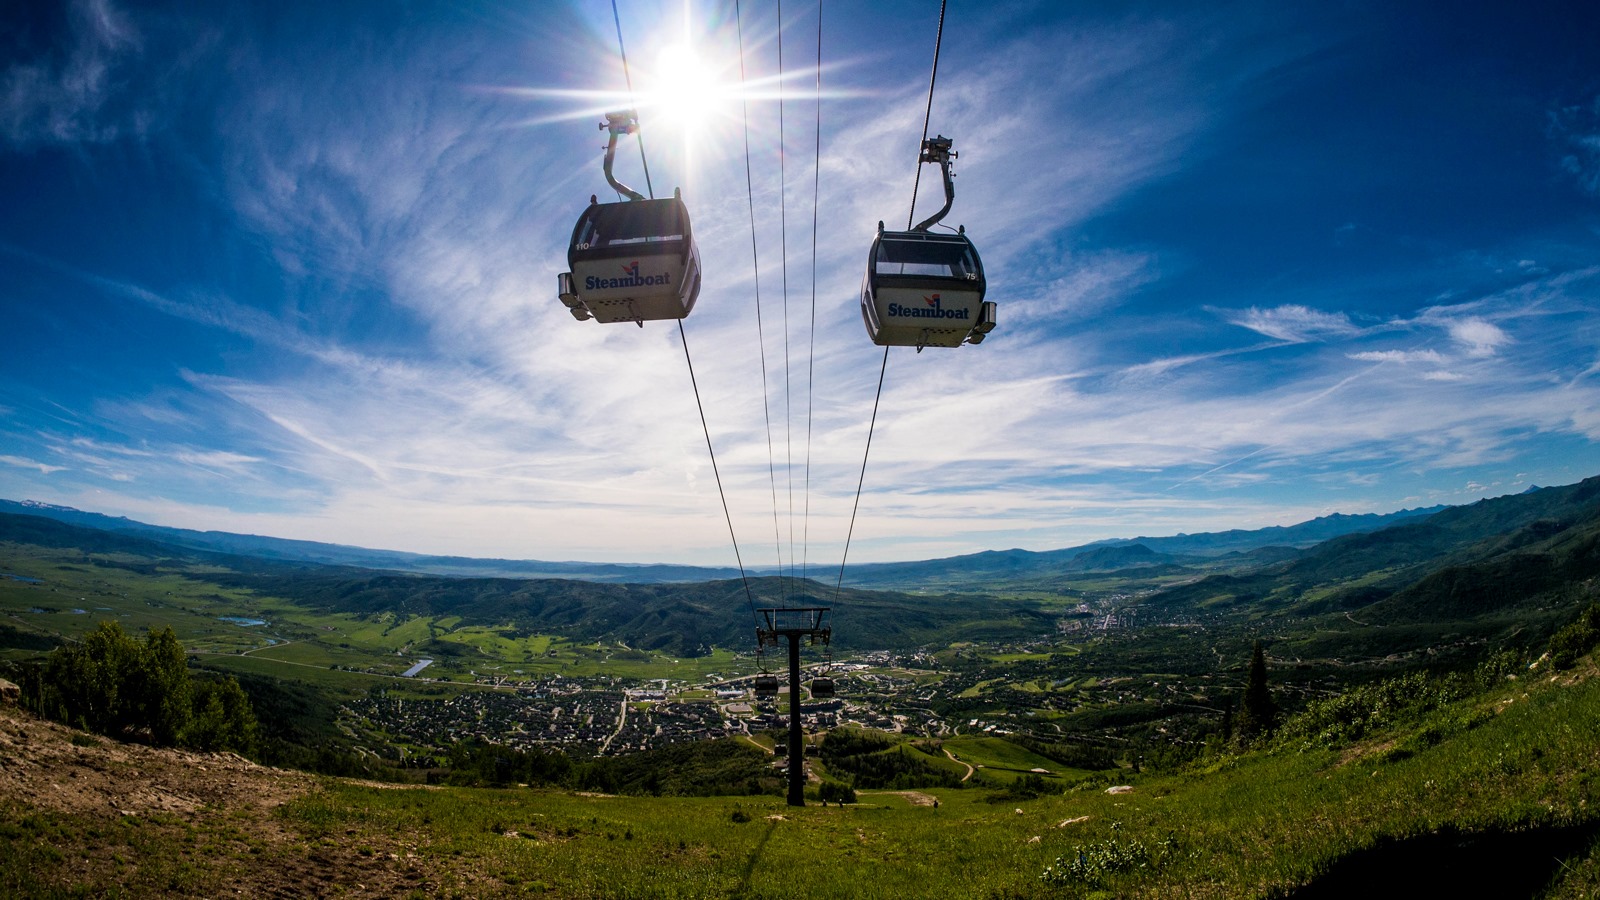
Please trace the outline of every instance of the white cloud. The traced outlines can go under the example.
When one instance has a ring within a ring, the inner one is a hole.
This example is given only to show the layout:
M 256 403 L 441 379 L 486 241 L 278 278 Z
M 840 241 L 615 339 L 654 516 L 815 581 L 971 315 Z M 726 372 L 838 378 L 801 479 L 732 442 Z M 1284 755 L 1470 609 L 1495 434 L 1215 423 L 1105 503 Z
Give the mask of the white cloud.
M 181 450 L 171 455 L 175 460 L 186 465 L 238 474 L 251 466 L 263 462 L 262 458 L 226 451 L 209 451 Z
M 0 455 L 0 463 L 10 466 L 27 469 L 35 469 L 41 473 L 47 475 L 54 472 L 67 471 L 67 467 L 57 466 L 39 462 L 28 458 L 9 455 Z
M 1243 310 L 1219 310 L 1225 320 L 1275 339 L 1295 343 L 1303 343 L 1353 335 L 1360 331 L 1344 313 L 1329 313 L 1294 304 L 1264 309 L 1253 307 Z
M 1429 349 L 1409 351 L 1399 350 L 1364 351 L 1347 354 L 1348 358 L 1355 360 L 1379 362 L 1392 362 L 1400 364 L 1419 363 L 1443 363 L 1446 359 L 1436 351 Z
M 1510 336 L 1498 326 L 1481 318 L 1473 317 L 1450 322 L 1447 326 L 1450 337 L 1463 347 L 1468 356 L 1478 358 L 1494 356 L 1500 348 L 1511 342 Z

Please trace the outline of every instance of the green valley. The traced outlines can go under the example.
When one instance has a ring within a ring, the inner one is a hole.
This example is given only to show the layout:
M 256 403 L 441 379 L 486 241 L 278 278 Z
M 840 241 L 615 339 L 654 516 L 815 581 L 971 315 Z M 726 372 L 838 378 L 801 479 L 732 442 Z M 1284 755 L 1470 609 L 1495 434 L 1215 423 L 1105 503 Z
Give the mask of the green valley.
M 134 871 L 133 896 L 249 883 L 255 858 L 311 873 L 324 893 L 359 892 L 349 879 L 416 896 L 1207 896 L 1312 897 L 1490 884 L 1513 897 L 1589 897 L 1600 883 L 1599 685 L 1592 656 L 1600 560 L 1600 481 L 1591 481 L 1429 513 L 1302 547 L 1229 548 L 1212 556 L 1100 550 L 1048 574 L 1030 571 L 947 594 L 947 568 L 891 593 L 766 576 L 725 582 L 636 584 L 396 573 L 196 550 L 32 516 L 0 517 L 0 662 L 23 684 L 46 654 L 110 620 L 132 635 L 171 626 L 195 671 L 237 676 L 261 722 L 260 762 L 324 774 L 250 770 L 281 788 L 282 804 L 232 820 L 235 797 L 108 821 L 18 787 L 5 801 L 7 888 L 26 894 L 101 890 Z M 750 605 L 830 604 L 833 646 L 804 648 L 805 665 L 835 679 L 837 697 L 805 697 L 809 806 L 782 804 L 785 697 L 755 696 L 752 677 L 783 662 L 754 652 Z M 1252 647 L 1262 646 L 1276 727 L 1255 740 L 1236 730 Z M 47 765 L 89 766 L 115 742 L 60 730 L 39 741 L 64 748 Z M 59 855 L 59 835 L 78 829 L 94 835 L 82 860 Z M 16 765 L 46 765 L 36 751 L 12 745 Z

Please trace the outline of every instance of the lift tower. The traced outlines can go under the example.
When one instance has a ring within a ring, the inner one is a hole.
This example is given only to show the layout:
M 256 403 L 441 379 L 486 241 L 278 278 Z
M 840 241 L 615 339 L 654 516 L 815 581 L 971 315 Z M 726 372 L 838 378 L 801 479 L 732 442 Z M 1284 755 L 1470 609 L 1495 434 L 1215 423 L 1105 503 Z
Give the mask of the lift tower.
M 757 627 L 758 647 L 778 646 L 780 639 L 787 639 L 790 695 L 790 708 L 788 728 L 788 788 L 787 803 L 791 806 L 804 806 L 805 769 L 801 722 L 801 692 L 799 651 L 801 638 L 809 638 L 811 643 L 829 644 L 832 629 L 822 623 L 831 608 L 821 607 L 800 608 L 764 608 L 759 610 L 763 624 Z

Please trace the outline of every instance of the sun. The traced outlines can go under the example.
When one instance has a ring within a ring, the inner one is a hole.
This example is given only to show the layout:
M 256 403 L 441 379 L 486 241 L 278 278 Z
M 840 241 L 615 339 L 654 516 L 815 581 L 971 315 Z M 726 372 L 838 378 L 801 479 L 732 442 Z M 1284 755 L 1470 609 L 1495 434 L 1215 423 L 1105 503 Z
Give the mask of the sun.
M 643 106 L 648 108 L 651 119 L 690 135 L 706 126 L 711 120 L 724 113 L 735 92 L 731 85 L 723 81 L 716 67 L 710 64 L 686 43 L 666 46 L 660 54 L 650 80 L 650 86 Z

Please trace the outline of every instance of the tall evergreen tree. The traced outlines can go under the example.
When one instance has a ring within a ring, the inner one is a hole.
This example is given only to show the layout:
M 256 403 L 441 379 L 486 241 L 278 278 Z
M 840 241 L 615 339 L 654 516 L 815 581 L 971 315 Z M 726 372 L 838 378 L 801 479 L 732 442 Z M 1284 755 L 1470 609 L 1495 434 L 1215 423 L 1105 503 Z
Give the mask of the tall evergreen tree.
M 1247 744 L 1270 735 L 1276 727 L 1277 710 L 1268 683 L 1267 670 L 1263 646 L 1258 640 L 1254 645 L 1248 681 L 1237 720 L 1236 726 L 1240 741 Z

